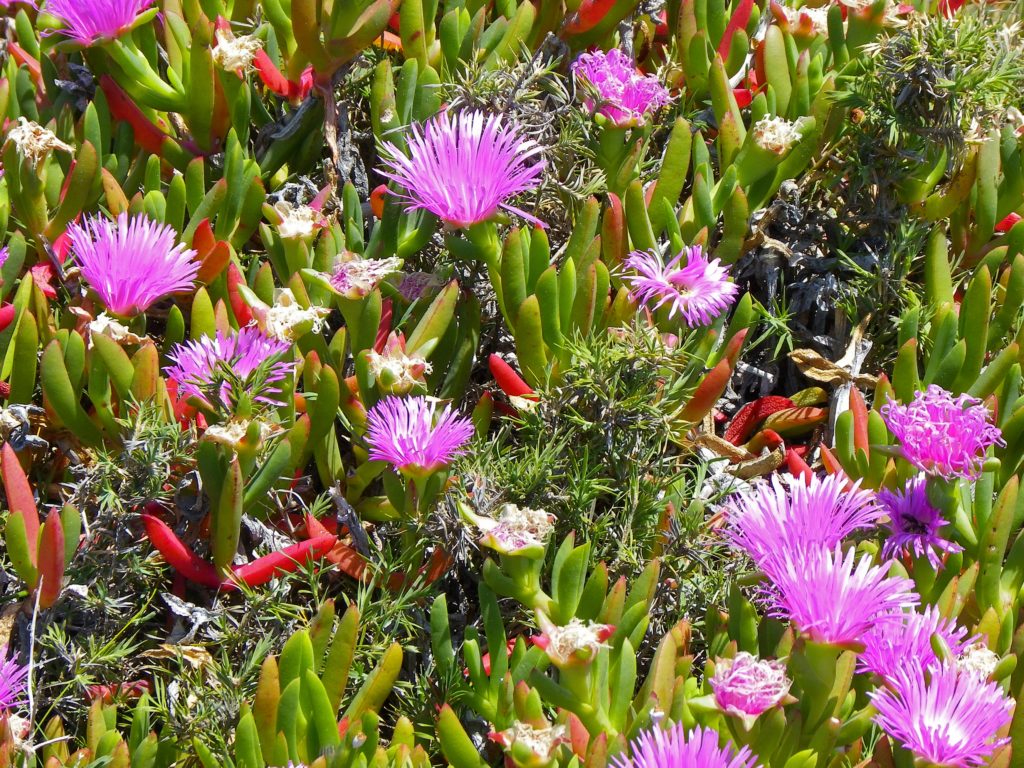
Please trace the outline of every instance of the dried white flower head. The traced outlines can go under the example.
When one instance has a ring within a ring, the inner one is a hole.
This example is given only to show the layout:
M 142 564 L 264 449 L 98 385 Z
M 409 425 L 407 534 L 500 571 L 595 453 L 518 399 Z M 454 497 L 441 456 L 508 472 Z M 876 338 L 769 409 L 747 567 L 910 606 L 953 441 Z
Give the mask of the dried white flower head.
M 548 538 L 554 529 L 554 516 L 542 510 L 531 509 L 508 503 L 501 506 L 496 518 L 478 526 L 486 533 L 480 543 L 502 553 L 511 554 L 527 549 L 539 549 L 542 554 Z
M 558 667 L 573 665 L 590 664 L 601 648 L 608 647 L 606 641 L 614 631 L 613 626 L 588 622 L 574 618 L 565 626 L 556 626 L 541 614 L 543 635 L 533 637 L 533 642 L 545 650 L 549 658 Z
M 14 143 L 20 154 L 32 163 L 37 165 L 51 150 L 60 150 L 73 153 L 72 147 L 62 141 L 52 132 L 34 122 L 29 121 L 24 117 L 19 117 L 18 125 L 10 129 L 7 139 Z
M 420 272 L 414 272 L 404 276 L 399 284 L 398 289 L 403 298 L 407 301 L 411 302 L 423 297 L 426 294 L 443 285 L 443 281 L 432 273 Z
M 286 239 L 298 239 L 310 237 L 319 229 L 325 227 L 327 223 L 325 217 L 318 211 L 308 206 L 303 205 L 294 207 L 286 201 L 280 201 L 274 206 L 282 221 L 277 227 L 279 235 Z
M 498 733 L 499 741 L 507 749 L 516 744 L 524 745 L 531 753 L 544 762 L 551 761 L 560 745 L 569 743 L 565 726 L 559 725 L 538 728 L 526 723 L 515 721 L 509 728 Z
M 95 320 L 88 323 L 89 339 L 89 348 L 93 346 L 92 338 L 94 334 L 106 335 L 118 343 L 136 344 L 141 342 L 141 338 L 116 319 L 103 311 Z
M 236 450 L 245 439 L 253 422 L 246 419 L 233 419 L 224 423 L 209 425 L 202 434 L 201 440 L 216 442 Z M 262 421 L 257 422 L 259 429 L 259 443 L 263 442 L 279 430 Z
M 753 139 L 761 149 L 780 155 L 786 154 L 801 137 L 801 121 L 792 122 L 780 117 L 770 117 L 766 116 L 757 122 L 753 127 Z
M 415 385 L 424 381 L 424 375 L 432 372 L 432 366 L 423 358 L 406 355 L 404 340 L 392 333 L 389 337 L 382 355 L 371 349 L 368 355 L 369 371 L 382 389 L 391 394 L 405 394 L 412 390 Z
M 802 16 L 806 17 L 809 21 L 813 32 L 817 34 L 828 35 L 828 20 L 829 6 L 815 8 L 806 6 L 796 9 L 779 5 L 791 26 L 800 26 Z
M 360 259 L 356 258 L 339 263 L 335 268 L 334 274 L 330 278 L 331 285 L 335 291 L 346 298 L 353 299 L 363 298 L 375 289 L 384 278 L 400 269 L 403 261 L 396 257 L 389 257 L 384 259 Z
M 290 289 L 282 289 L 277 294 L 274 305 L 267 309 L 263 318 L 264 330 L 267 335 L 282 341 L 292 342 L 311 331 L 317 333 L 322 329 L 325 319 L 330 313 L 330 309 L 318 306 L 300 307 Z
M 976 675 L 987 680 L 995 670 L 1001 658 L 986 646 L 984 642 L 978 641 L 966 647 L 957 660 L 956 664 L 959 669 Z
M 216 34 L 217 45 L 212 49 L 212 58 L 219 66 L 228 71 L 233 72 L 242 71 L 247 72 L 252 69 L 254 57 L 263 49 L 263 42 L 258 37 L 251 35 L 236 36 L 229 30 L 217 29 Z

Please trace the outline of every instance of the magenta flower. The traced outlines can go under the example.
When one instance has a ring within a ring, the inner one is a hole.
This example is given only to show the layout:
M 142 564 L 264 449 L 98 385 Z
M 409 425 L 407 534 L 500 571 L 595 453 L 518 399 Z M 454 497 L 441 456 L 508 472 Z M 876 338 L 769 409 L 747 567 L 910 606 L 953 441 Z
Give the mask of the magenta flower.
M 943 559 L 940 553 L 945 554 L 960 552 L 963 548 L 959 545 L 942 537 L 938 531 L 947 524 L 940 511 L 930 504 L 927 497 L 926 477 L 919 476 L 910 480 L 903 492 L 893 492 L 883 488 L 878 494 L 878 499 L 889 516 L 890 535 L 883 545 L 883 556 L 887 558 L 902 556 L 926 557 L 931 565 L 937 570 L 943 568 Z
M 153 4 L 153 0 L 47 0 L 45 10 L 62 20 L 65 26 L 63 33 L 87 46 L 101 39 L 112 39 L 117 37 L 133 24 L 137 16 Z
M 761 660 L 746 652 L 738 652 L 734 659 L 720 659 L 716 661 L 714 674 L 708 681 L 713 690 L 716 703 L 721 710 L 740 718 L 750 727 L 760 714 L 778 705 L 789 691 L 791 682 L 786 673 L 786 664 L 775 660 Z
M 7 645 L 0 645 L 0 714 L 7 710 L 20 705 L 23 701 L 22 697 L 26 690 L 26 681 L 28 673 L 28 668 L 20 664 L 15 660 L 7 658 L 8 650 Z
M 573 74 L 592 90 L 596 98 L 584 98 L 584 104 L 590 112 L 597 111 L 619 128 L 643 125 L 648 115 L 672 101 L 668 91 L 654 75 L 640 75 L 632 61 L 622 50 L 613 49 L 606 52 L 583 53 L 572 66 Z
M 414 476 L 423 476 L 436 471 L 464 453 L 462 449 L 472 436 L 474 430 L 470 419 L 460 418 L 447 406 L 437 415 L 437 401 L 421 396 L 401 398 L 390 396 L 374 405 L 368 413 L 366 440 L 370 447 L 369 459 L 385 461 L 403 473 Z
M 0 268 L 1 270 L 6 263 L 9 256 L 9 249 L 6 247 L 2 247 L 0 250 Z
M 172 227 L 159 224 L 140 214 L 129 220 L 127 213 L 121 213 L 114 223 L 103 217 L 86 218 L 83 224 L 73 223 L 68 227 L 68 236 L 82 275 L 110 311 L 119 316 L 128 316 L 143 312 L 158 300 L 172 293 L 190 290 L 200 267 L 194 259 L 196 252 L 176 242 L 177 234 Z
M 538 187 L 545 164 L 541 157 L 542 147 L 522 137 L 520 128 L 516 124 L 506 125 L 501 115 L 486 115 L 481 112 L 461 112 L 452 119 L 446 111 L 427 122 L 424 128 L 414 125 L 407 140 L 409 155 L 404 154 L 390 142 L 382 143 L 382 161 L 387 168 L 382 174 L 401 185 L 405 191 L 394 194 L 407 202 L 407 211 L 425 209 L 454 227 L 465 228 L 493 217 L 500 208 L 514 212 L 540 226 L 539 220 L 507 203 L 510 198 Z
M 881 622 L 868 631 L 863 638 L 865 648 L 858 658 L 858 669 L 863 672 L 872 672 L 886 679 L 891 678 L 895 671 L 911 665 L 924 669 L 939 662 L 931 645 L 933 635 L 938 635 L 946 644 L 954 657 L 959 657 L 973 640 L 967 638 L 967 629 L 957 626 L 955 620 L 943 617 L 936 606 L 930 605 L 922 612 L 904 613 L 893 621 Z
M 857 485 L 849 491 L 845 490 L 846 478 L 838 475 L 829 475 L 823 478 L 813 474 L 809 485 L 801 478 L 787 474 L 773 476 L 770 482 L 759 483 L 752 494 L 737 497 L 726 507 L 727 535 L 733 545 L 745 551 L 760 569 L 769 575 L 773 574 L 773 562 L 788 553 L 818 547 L 832 548 L 855 530 L 871 527 L 882 514 L 872 494 L 859 489 Z
M 949 479 L 957 477 L 977 478 L 988 449 L 994 445 L 1005 446 L 1000 429 L 991 423 L 988 409 L 977 399 L 964 394 L 957 397 L 933 383 L 923 393 L 918 391 L 910 403 L 903 405 L 891 400 L 880 411 L 890 432 L 900 440 L 903 455 L 909 462 L 924 472 Z
M 700 245 L 684 249 L 666 265 L 656 253 L 635 251 L 625 259 L 625 265 L 639 274 L 626 277 L 635 299 L 644 303 L 654 303 L 653 310 L 669 305 L 669 319 L 679 313 L 690 327 L 707 325 L 731 306 L 738 291 L 738 286 L 728 280 L 728 270 L 719 264 L 719 259 L 708 262 Z M 685 255 L 686 263 L 680 268 L 679 263 Z
M 628 753 L 612 759 L 610 765 L 614 768 L 678 768 L 682 766 L 689 768 L 754 768 L 757 764 L 756 758 L 747 746 L 738 751 L 730 744 L 720 748 L 718 733 L 710 728 L 699 727 L 687 732 L 680 722 L 666 730 L 656 726 L 641 732 L 630 742 Z
M 996 683 L 987 682 L 978 675 L 961 672 L 953 665 L 937 665 L 925 670 L 909 664 L 893 671 L 890 680 L 891 688 L 881 688 L 869 694 L 878 713 L 874 721 L 891 737 L 897 740 L 916 755 L 932 765 L 968 768 L 986 764 L 996 749 L 1007 744 L 1010 739 L 997 737 L 997 732 L 1010 721 L 1014 703 Z
M 777 618 L 791 621 L 814 641 L 835 644 L 859 643 L 865 634 L 880 622 L 899 620 L 901 611 L 916 605 L 919 601 L 912 580 L 887 576 L 887 566 L 873 566 L 870 555 L 865 555 L 857 562 L 852 549 L 844 557 L 840 547 L 833 551 L 822 548 L 786 552 L 775 561 L 771 577 L 773 584 L 767 595 L 771 614 Z
M 212 406 L 232 407 L 232 399 L 240 394 L 233 389 L 235 383 L 254 395 L 255 400 L 272 404 L 276 402 L 271 396 L 281 392 L 273 384 L 284 379 L 294 371 L 294 362 L 276 359 L 290 350 L 291 343 L 267 337 L 256 326 L 248 326 L 238 331 L 232 331 L 227 334 L 218 331 L 215 337 L 206 336 L 174 346 L 168 356 L 176 364 L 165 369 L 168 376 L 177 383 L 180 397 L 192 396 Z

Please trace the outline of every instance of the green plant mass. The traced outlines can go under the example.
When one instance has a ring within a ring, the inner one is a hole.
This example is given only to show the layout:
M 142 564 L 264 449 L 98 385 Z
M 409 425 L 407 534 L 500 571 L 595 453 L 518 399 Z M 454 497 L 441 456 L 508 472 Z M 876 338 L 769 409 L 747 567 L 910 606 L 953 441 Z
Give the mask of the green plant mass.
M 1013 0 L 0 0 L 0 768 L 1013 768 L 1024 763 L 1024 491 L 1024 5 Z

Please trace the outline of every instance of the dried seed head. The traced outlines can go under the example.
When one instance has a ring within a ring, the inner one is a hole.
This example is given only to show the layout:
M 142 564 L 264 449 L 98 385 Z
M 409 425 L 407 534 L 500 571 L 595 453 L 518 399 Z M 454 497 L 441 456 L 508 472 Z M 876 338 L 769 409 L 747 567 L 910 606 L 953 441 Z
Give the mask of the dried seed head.
M 129 328 L 107 313 L 103 312 L 88 324 L 89 338 L 89 348 L 93 346 L 92 335 L 97 334 L 106 335 L 118 343 L 137 344 L 142 340 L 139 336 L 131 332 Z
M 538 728 L 526 723 L 515 721 L 509 728 L 497 734 L 499 743 L 509 749 L 518 744 L 525 746 L 531 753 L 544 762 L 550 761 L 554 756 L 556 750 L 563 744 L 569 743 L 565 726 L 559 725 Z
M 514 554 L 527 549 L 539 550 L 543 552 L 547 539 L 554 530 L 554 516 L 543 511 L 522 507 L 512 504 L 503 504 L 495 521 L 482 518 L 478 525 L 486 533 L 480 542 L 484 545 L 504 554 Z
M 318 306 L 302 307 L 296 302 L 294 295 L 290 289 L 281 289 L 277 296 L 274 305 L 267 310 L 263 319 L 264 329 L 268 336 L 291 343 L 309 331 L 317 333 L 322 329 L 325 319 L 330 313 L 330 309 Z
M 330 281 L 333 289 L 346 298 L 353 299 L 359 299 L 364 297 L 374 290 L 384 278 L 398 270 L 402 264 L 402 260 L 396 257 L 390 257 L 383 259 L 366 259 L 354 258 L 348 261 L 344 261 L 337 265 Z
M 761 148 L 779 155 L 785 154 L 800 138 L 799 122 L 792 122 L 779 117 L 764 117 L 753 126 L 754 140 Z
M 986 680 L 990 678 L 998 665 L 1000 657 L 986 646 L 984 642 L 978 641 L 966 647 L 957 659 L 956 664 L 959 670 L 975 674 Z
M 546 617 L 542 617 L 543 634 L 531 638 L 534 643 L 544 649 L 551 660 L 558 667 L 572 666 L 591 663 L 600 649 L 608 646 L 606 641 L 614 631 L 613 626 L 586 622 L 574 618 L 565 626 L 558 626 L 551 623 Z
M 216 34 L 217 45 L 212 51 L 213 60 L 225 70 L 233 72 L 240 71 L 247 72 L 253 68 L 253 61 L 257 53 L 263 49 L 263 42 L 257 37 L 250 35 L 235 36 L 230 30 L 223 30 L 217 29 Z
M 278 227 L 278 232 L 281 237 L 287 239 L 298 239 L 310 237 L 318 230 L 326 226 L 327 222 L 324 216 L 318 211 L 308 206 L 302 205 L 294 207 L 286 201 L 280 201 L 275 206 L 277 213 L 281 216 L 282 220 Z
M 432 366 L 424 358 L 406 355 L 404 340 L 393 333 L 389 337 L 382 355 L 371 349 L 368 356 L 369 370 L 380 387 L 388 393 L 399 395 L 408 393 L 419 383 L 424 382 L 424 375 L 432 371 Z
M 14 143 L 20 154 L 36 166 L 51 150 L 60 150 L 73 153 L 72 147 L 62 141 L 52 132 L 34 122 L 29 121 L 24 117 L 19 117 L 18 124 L 8 132 L 8 140 Z

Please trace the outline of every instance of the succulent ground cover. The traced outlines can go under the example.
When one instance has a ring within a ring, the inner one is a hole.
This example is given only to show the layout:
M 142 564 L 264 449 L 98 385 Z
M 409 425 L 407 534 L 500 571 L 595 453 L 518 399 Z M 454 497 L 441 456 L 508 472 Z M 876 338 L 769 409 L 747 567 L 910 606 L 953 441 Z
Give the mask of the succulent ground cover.
M 1024 620 L 1024 369 L 1024 10 L 1019 2 L 676 0 L 0 0 L 0 767 L 231 768 L 363 767 L 800 768 L 1024 765 Z

